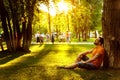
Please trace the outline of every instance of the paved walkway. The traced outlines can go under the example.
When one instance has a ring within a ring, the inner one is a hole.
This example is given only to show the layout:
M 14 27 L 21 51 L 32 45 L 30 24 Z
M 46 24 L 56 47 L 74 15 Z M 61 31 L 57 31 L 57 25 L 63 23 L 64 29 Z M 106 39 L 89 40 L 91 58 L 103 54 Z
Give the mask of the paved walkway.
M 54 42 L 54 44 L 93 44 L 93 42 Z M 52 42 L 44 42 L 44 44 L 52 44 Z M 31 44 L 39 44 L 41 43 L 31 42 Z

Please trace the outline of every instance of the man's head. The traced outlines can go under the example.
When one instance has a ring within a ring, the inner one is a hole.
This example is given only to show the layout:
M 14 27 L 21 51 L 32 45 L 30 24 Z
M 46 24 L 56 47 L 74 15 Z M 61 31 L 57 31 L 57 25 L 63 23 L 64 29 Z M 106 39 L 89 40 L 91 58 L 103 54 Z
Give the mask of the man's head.
M 94 43 L 96 45 L 100 45 L 104 44 L 104 39 L 101 37 L 100 37 L 96 39 Z

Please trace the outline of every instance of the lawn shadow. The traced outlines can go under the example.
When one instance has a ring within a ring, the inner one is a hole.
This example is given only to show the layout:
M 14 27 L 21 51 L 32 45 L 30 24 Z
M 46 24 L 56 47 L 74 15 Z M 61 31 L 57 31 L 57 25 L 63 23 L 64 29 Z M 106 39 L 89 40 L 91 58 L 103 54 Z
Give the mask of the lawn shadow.
M 54 50 L 51 50 L 51 47 L 49 47 L 46 45 L 38 45 L 38 48 L 41 48 L 43 46 L 45 47 L 38 52 L 25 53 L 23 52 L 18 53 L 20 52 L 15 53 L 3 52 L 1 52 L 0 57 L 0 65 L 6 64 L 7 63 L 18 58 L 22 58 L 20 59 L 18 59 L 17 62 L 15 62 L 13 66 L 30 66 L 35 64 L 41 61 L 41 59 L 42 59 L 48 54 L 50 54 L 48 53 Z M 7 68 L 13 67 L 11 66 Z
M 31 64 L 34 64 L 41 61 L 46 55 L 47 57 L 47 53 L 48 54 L 51 52 L 57 53 L 61 51 L 64 51 L 69 52 L 69 51 L 73 53 L 73 50 L 72 49 L 70 50 L 71 49 L 67 50 L 59 50 L 57 49 L 58 45 L 59 44 L 53 44 L 55 45 L 49 44 L 45 44 L 47 45 L 41 44 L 43 45 L 39 44 L 41 45 L 38 44 L 38 48 L 41 48 L 43 46 L 45 47 L 38 52 L 36 52 L 38 51 L 29 53 L 23 52 L 10 52 L 6 51 L 2 52 L 4 51 L 0 52 L 0 64 L 4 64 L 19 57 L 22 56 L 27 55 L 29 55 L 24 58 L 26 58 L 23 63 L 26 62 L 31 61 L 33 62 L 29 62 L 29 66 Z M 33 44 L 32 46 L 34 46 Z M 74 51 L 75 53 L 75 50 Z
M 25 54 L 27 53 L 25 52 L 19 52 L 15 53 L 15 52 L 12 53 L 6 50 L 7 51 L 1 51 L 0 54 L 0 65 L 3 64 L 4 64 L 10 61 L 11 60 L 12 60 Z
M 81 69 L 78 69 L 74 70 L 70 70 L 73 71 L 73 72 L 78 74 L 83 78 L 81 79 L 88 80 L 110 80 L 111 76 L 112 77 L 114 76 L 107 71 L 109 70 L 91 70 Z
M 17 53 L 16 55 L 16 53 L 12 53 L 12 54 L 7 52 L 5 53 L 1 53 L 0 60 L 1 58 L 0 63 L 0 65 L 7 64 L 7 63 L 12 61 L 12 64 L 8 65 L 10 66 L 0 68 L 0 74 L 5 75 L 2 77 L 6 76 L 10 76 L 14 74 L 18 75 L 21 74 L 26 74 L 26 76 L 22 75 L 24 77 L 22 78 L 29 76 L 27 79 L 34 78 L 31 76 L 35 76 L 35 74 L 42 79 L 46 79 L 47 80 L 48 78 L 52 78 L 50 73 L 50 75 L 48 75 L 48 71 L 51 70 L 53 70 L 53 68 L 52 68 L 48 70 L 48 68 L 51 68 L 48 66 L 46 66 L 42 64 L 36 64 L 40 62 L 41 62 L 42 59 L 48 54 L 52 51 L 55 51 L 50 48 L 55 48 L 51 45 L 44 45 L 40 46 L 38 45 L 39 47 L 37 48 L 42 48 L 43 46 L 45 47 L 38 52 L 33 52 L 25 54 L 24 53 L 22 54 Z M 4 78 L 4 80 L 7 79 L 5 80 L 9 79 L 8 77 L 6 78 Z M 13 62 L 12 60 L 16 61 L 18 62 Z M 17 77 L 16 75 L 15 78 L 18 78 L 19 76 Z M 57 51 L 56 49 L 55 52 Z M 50 47 L 51 46 L 53 47 Z M 21 58 L 23 59 L 20 59 Z

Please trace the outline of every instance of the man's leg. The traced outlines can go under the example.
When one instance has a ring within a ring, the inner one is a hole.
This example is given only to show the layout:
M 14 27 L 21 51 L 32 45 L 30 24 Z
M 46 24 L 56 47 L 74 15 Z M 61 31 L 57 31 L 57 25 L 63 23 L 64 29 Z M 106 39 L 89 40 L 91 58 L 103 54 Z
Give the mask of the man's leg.
M 76 62 L 72 64 L 67 66 L 59 66 L 58 68 L 71 69 L 75 69 L 73 68 L 79 67 L 79 63 L 81 63 L 81 66 L 84 66 L 84 63 L 80 62 L 81 60 L 85 61 L 89 59 L 87 56 L 83 55 L 84 56 L 78 56 L 75 61 Z
M 79 66 L 78 65 L 77 63 L 73 63 L 73 64 L 66 66 L 63 67 L 66 69 L 73 69 Z
M 97 67 L 91 63 L 84 63 L 78 62 L 78 66 L 79 68 L 90 69 L 88 70 L 93 69 L 97 69 Z
M 85 64 L 79 61 L 81 61 L 81 60 L 85 61 L 89 59 L 86 55 L 82 55 L 84 56 L 78 56 L 75 61 L 76 62 L 68 66 L 64 66 L 65 69 L 73 69 L 77 67 L 81 67 L 82 68 L 83 67 L 84 69 Z
M 81 60 L 85 61 L 89 59 L 86 55 L 80 55 L 76 58 L 75 63 L 77 63 L 81 61 Z

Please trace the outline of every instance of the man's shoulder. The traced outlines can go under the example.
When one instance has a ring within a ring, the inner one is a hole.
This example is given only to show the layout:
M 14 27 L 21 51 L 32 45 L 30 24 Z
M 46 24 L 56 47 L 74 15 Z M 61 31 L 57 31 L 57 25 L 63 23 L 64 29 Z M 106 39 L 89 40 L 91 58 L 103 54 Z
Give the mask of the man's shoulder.
M 104 47 L 103 46 L 99 46 L 96 48 L 100 49 L 104 49 Z
M 97 46 L 97 51 L 101 53 L 104 53 L 105 51 L 104 47 L 103 46 L 99 46 L 98 48 Z

